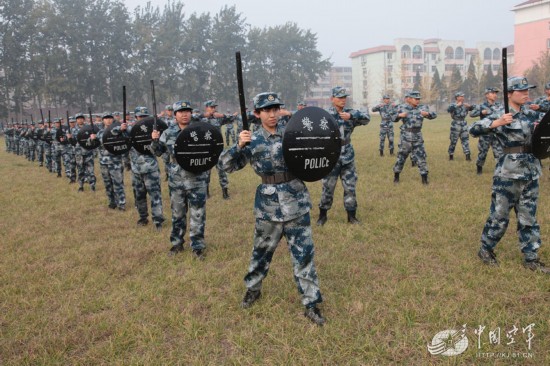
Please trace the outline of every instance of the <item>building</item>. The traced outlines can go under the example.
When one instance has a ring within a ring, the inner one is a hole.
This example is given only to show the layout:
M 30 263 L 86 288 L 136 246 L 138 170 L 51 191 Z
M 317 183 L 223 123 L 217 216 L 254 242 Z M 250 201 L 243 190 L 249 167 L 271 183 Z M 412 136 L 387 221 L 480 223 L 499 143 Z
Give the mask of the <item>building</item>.
M 514 30 L 514 60 L 512 68 L 514 74 L 523 75 L 540 57 L 543 54 L 550 51 L 550 0 L 528 0 L 517 5 L 511 10 L 515 13 Z
M 319 80 L 316 86 L 312 88 L 310 92 L 305 96 L 304 101 L 310 106 L 315 106 L 326 109 L 331 106 L 330 98 L 331 96 L 331 89 L 336 86 L 340 86 L 346 88 L 350 96 L 348 97 L 347 104 L 351 106 L 353 102 L 352 81 L 352 67 L 332 67 L 328 74 Z
M 454 69 L 458 68 L 464 78 L 471 60 L 473 61 L 478 78 L 481 74 L 481 67 L 486 71 L 490 66 L 494 73 L 498 71 L 501 61 L 501 44 L 497 42 L 485 41 L 477 43 L 475 48 L 466 48 L 465 41 L 433 39 L 399 38 L 394 40 L 394 45 L 379 46 L 354 52 L 349 56 L 352 60 L 352 72 L 354 103 L 353 108 L 367 108 L 380 102 L 382 95 L 387 93 L 393 95 L 394 98 L 402 98 L 404 92 L 413 88 L 416 76 L 419 75 L 424 85 L 430 84 L 436 68 L 440 76 L 450 77 Z

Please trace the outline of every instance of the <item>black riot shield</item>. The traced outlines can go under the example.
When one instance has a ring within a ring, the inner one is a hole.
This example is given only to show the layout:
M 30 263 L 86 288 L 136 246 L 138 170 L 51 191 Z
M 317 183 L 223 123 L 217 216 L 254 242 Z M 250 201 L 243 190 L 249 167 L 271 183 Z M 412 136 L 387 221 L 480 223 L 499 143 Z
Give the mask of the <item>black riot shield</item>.
M 342 144 L 338 124 L 330 114 L 321 108 L 315 107 L 307 107 L 300 110 L 293 115 L 286 127 L 283 139 L 283 153 L 286 164 L 290 172 L 300 179 L 310 182 L 317 181 L 328 175 L 332 170 L 336 164 L 339 158 Z
M 154 121 L 154 117 L 148 117 L 139 121 L 132 127 L 130 132 L 131 140 L 131 144 L 138 152 L 142 154 L 153 155 L 151 148 L 152 138 L 151 136 L 153 131 Z M 158 131 L 162 134 L 163 131 L 168 127 L 166 123 L 162 120 L 157 118 L 156 126 Z
M 223 138 L 219 129 L 205 122 L 194 122 L 179 133 L 174 146 L 177 163 L 185 170 L 197 174 L 208 170 L 214 167 L 217 163 L 224 146 Z
M 544 159 L 550 157 L 550 112 L 547 112 L 544 116 L 540 123 L 536 127 L 533 133 L 531 141 L 532 149 L 533 154 L 539 159 Z
M 79 145 L 83 148 L 88 150 L 92 150 L 96 148 L 100 145 L 100 141 L 97 138 L 93 140 L 89 141 L 88 140 L 91 134 L 96 134 L 99 130 L 98 126 L 94 126 L 88 125 L 84 125 L 79 131 L 77 135 L 77 141 Z
M 110 126 L 106 128 L 103 134 L 102 140 L 103 146 L 107 151 L 114 155 L 121 155 L 128 152 L 131 146 L 131 142 L 130 138 L 125 136 L 122 132 L 115 134 L 112 133 L 112 129 L 121 125 L 119 122 L 113 122 Z

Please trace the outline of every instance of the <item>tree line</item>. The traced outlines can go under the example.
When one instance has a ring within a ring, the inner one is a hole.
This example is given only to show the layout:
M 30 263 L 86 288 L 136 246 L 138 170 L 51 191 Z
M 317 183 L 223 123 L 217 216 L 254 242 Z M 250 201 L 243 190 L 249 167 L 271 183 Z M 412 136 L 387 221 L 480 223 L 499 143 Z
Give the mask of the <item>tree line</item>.
M 15 114 L 21 117 L 39 108 L 78 111 L 120 110 L 122 106 L 122 85 L 126 85 L 130 107 L 137 105 L 152 106 L 149 80 L 155 80 L 156 99 L 161 104 L 183 99 L 189 100 L 196 105 L 208 99 L 215 99 L 222 105 L 234 107 L 238 105 L 235 58 L 235 51 L 242 51 L 247 100 L 260 91 L 280 92 L 288 105 L 295 105 L 330 68 L 331 64 L 317 49 L 317 36 L 309 30 L 302 29 L 292 22 L 276 26 L 261 28 L 250 26 L 234 6 L 224 6 L 217 13 L 185 14 L 183 1 L 171 0 L 161 9 L 148 3 L 143 7 L 136 7 L 131 14 L 120 0 L 0 0 L 0 119 Z

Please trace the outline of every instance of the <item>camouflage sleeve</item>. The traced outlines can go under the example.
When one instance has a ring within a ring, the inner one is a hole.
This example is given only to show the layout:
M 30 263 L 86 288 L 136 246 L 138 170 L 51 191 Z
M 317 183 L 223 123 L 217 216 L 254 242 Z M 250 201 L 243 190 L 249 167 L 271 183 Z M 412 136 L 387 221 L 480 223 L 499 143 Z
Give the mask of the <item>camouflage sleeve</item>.
M 547 100 L 542 101 L 539 105 L 539 112 L 543 113 L 547 113 L 550 109 L 550 101 L 546 99 Z
M 481 110 L 480 106 L 473 106 L 473 107 L 470 113 L 470 117 L 475 117 L 480 116 Z
M 249 144 L 243 148 L 239 148 L 237 144 L 222 152 L 218 163 L 222 170 L 227 173 L 231 173 L 235 171 L 239 170 L 245 167 L 249 160 L 250 150 Z
M 363 125 L 367 125 L 370 121 L 370 114 L 367 112 L 363 112 L 356 110 L 349 110 L 348 113 L 350 113 L 351 117 L 350 121 L 352 121 L 355 127 L 356 126 Z
M 424 117 L 430 120 L 437 118 L 437 113 L 435 112 L 427 112 L 429 113 L 428 116 Z
M 448 114 L 449 113 L 453 113 L 454 112 L 456 107 L 455 106 L 454 104 L 450 104 L 447 109 Z
M 474 137 L 478 137 L 481 135 L 485 135 L 491 132 L 490 124 L 491 125 L 493 121 L 493 119 L 488 118 L 484 118 L 484 119 L 474 122 L 471 127 L 469 131 L 472 136 Z
M 372 112 L 379 112 L 380 110 L 380 105 L 377 105 L 372 108 Z

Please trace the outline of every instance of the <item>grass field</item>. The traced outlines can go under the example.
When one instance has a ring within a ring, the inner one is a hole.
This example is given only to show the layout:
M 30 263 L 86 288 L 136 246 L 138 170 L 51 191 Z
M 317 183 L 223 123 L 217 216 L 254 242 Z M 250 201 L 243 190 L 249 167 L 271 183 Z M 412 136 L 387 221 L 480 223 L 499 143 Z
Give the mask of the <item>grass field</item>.
M 109 211 L 97 164 L 98 192 L 77 193 L 76 187 L 19 156 L 0 150 L 0 364 L 121 364 L 348 365 L 509 364 L 550 365 L 550 277 L 523 269 L 518 248 L 514 215 L 507 233 L 496 251 L 502 266 L 495 268 L 484 267 L 477 257 L 480 235 L 489 210 L 493 160 L 490 152 L 482 177 L 475 174 L 475 162 L 466 162 L 459 144 L 453 162 L 447 160 L 449 118 L 446 114 L 424 125 L 430 184 L 423 187 L 418 171 L 408 160 L 399 185 L 392 184 L 394 157 L 378 157 L 378 117 L 365 127 L 357 128 L 353 136 L 359 178 L 358 193 L 360 226 L 347 225 L 340 184 L 337 189 L 334 206 L 324 227 L 313 227 L 317 267 L 325 303 L 321 306 L 328 323 L 319 328 L 306 320 L 292 276 L 290 260 L 285 241 L 279 246 L 263 288 L 263 298 L 250 309 L 240 309 L 253 235 L 253 196 L 259 179 L 249 167 L 229 176 L 231 200 L 223 201 L 214 171 L 211 188 L 212 197 L 207 204 L 207 261 L 194 261 L 189 248 L 176 257 L 169 258 L 169 225 L 159 233 L 151 226 L 137 228 L 129 173 L 125 178 L 128 199 L 127 212 Z M 426 347 L 440 330 L 459 329 L 465 324 L 469 345 L 464 353 L 454 356 L 431 355 Z M 541 183 L 538 218 L 542 231 L 541 260 L 550 263 L 550 176 L 547 160 Z M 317 220 L 321 184 L 308 184 L 313 201 L 312 220 Z M 489 330 L 501 329 L 500 344 L 489 343 Z M 170 218 L 168 188 L 163 181 L 165 217 Z M 530 350 L 523 328 L 535 323 Z M 477 154 L 477 139 L 471 139 L 474 161 Z M 480 327 L 486 327 L 479 337 L 473 332 Z M 507 333 L 515 327 L 519 329 L 515 334 Z

